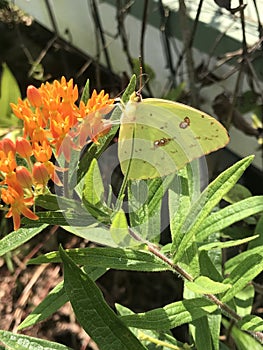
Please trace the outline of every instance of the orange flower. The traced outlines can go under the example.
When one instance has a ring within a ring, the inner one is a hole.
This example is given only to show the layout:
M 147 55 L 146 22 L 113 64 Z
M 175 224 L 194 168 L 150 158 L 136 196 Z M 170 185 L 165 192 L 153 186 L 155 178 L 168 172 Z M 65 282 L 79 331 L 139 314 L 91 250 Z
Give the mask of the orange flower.
M 42 100 L 41 95 L 38 89 L 32 85 L 29 85 L 27 89 L 27 97 L 31 105 L 31 106 L 36 107 L 40 107 L 42 104 Z
M 26 217 L 32 220 L 36 220 L 40 218 L 27 207 L 30 206 L 34 204 L 34 198 L 32 197 L 28 198 L 24 198 L 24 194 L 20 187 L 18 187 L 14 188 L 9 186 L 8 188 L 2 188 L 1 191 L 1 198 L 6 204 L 10 205 L 10 209 L 6 215 L 6 219 L 7 218 L 13 217 L 14 230 L 15 230 L 19 229 L 21 221 L 21 217 L 20 219 L 21 214 L 22 214 Z
M 0 150 L 0 171 L 1 171 L 8 174 L 9 173 L 13 171 L 16 167 L 17 166 L 15 157 L 15 153 L 12 151 L 10 151 L 6 154 L 4 151 Z
M 19 155 L 24 158 L 29 159 L 32 154 L 32 147 L 29 141 L 26 139 L 22 137 L 18 137 L 16 140 L 16 150 Z
M 34 142 L 33 147 L 33 153 L 35 157 L 38 162 L 44 162 L 42 163 L 49 161 L 52 155 L 52 150 L 48 142 L 47 141 L 43 141 L 43 143 Z
M 19 184 L 24 188 L 31 189 L 32 187 L 33 182 L 31 173 L 28 170 L 28 169 L 23 166 L 18 166 L 16 169 L 16 179 Z
M 47 184 L 50 178 L 50 175 L 46 166 L 45 165 L 45 164 L 38 162 L 36 162 L 33 167 L 32 173 L 33 175 L 34 182 L 37 187 L 45 187 Z
M 16 146 L 12 140 L 8 138 L 3 138 L 5 139 L 0 140 L 0 150 L 4 151 L 6 155 L 7 155 L 9 151 L 12 151 L 14 154 L 16 150 Z
M 33 176 L 34 182 L 37 188 L 43 188 L 48 185 L 47 184 L 50 178 L 57 186 L 61 186 L 63 185 L 60 180 L 56 172 L 56 170 L 64 171 L 66 169 L 61 169 L 55 166 L 52 162 L 48 161 L 44 163 L 38 162 L 34 164 L 32 172 Z
M 103 136 L 110 130 L 111 126 L 109 122 L 103 118 L 108 114 L 113 108 L 114 99 L 110 99 L 108 94 L 105 94 L 104 89 L 98 94 L 96 90 L 94 90 L 91 97 L 88 101 L 86 106 L 82 100 L 79 107 L 80 111 L 80 116 L 83 120 L 83 125 L 80 126 L 80 144 L 83 145 L 84 139 L 88 137 L 94 142 L 97 142 L 99 137 Z

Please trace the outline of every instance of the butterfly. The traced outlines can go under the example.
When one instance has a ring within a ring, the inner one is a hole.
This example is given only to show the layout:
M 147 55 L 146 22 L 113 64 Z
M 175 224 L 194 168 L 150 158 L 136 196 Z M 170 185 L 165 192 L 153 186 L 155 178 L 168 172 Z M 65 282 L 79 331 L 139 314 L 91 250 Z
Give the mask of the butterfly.
M 143 99 L 135 93 L 132 94 L 128 103 L 124 107 L 120 121 L 120 126 L 118 148 L 118 155 L 122 172 L 127 175 L 128 179 L 134 180 L 143 179 L 150 179 L 165 176 L 176 172 L 194 159 L 210 153 L 224 147 L 229 141 L 229 136 L 227 130 L 215 119 L 207 114 L 196 109 L 183 104 L 163 99 L 151 98 Z

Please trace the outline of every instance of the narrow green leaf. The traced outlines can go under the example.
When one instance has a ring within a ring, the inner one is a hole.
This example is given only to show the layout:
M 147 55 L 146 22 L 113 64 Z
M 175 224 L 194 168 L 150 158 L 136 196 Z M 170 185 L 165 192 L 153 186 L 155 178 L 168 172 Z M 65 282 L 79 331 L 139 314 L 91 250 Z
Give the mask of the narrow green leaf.
M 52 289 L 43 301 L 32 311 L 30 315 L 29 314 L 18 327 L 18 331 L 19 330 L 32 326 L 37 323 L 49 317 L 53 314 L 69 300 L 67 295 L 64 289 L 64 283 L 62 280 L 56 287 Z M 97 268 L 86 266 L 85 271 L 89 276 L 92 280 L 96 280 L 106 272 L 106 268 Z
M 90 225 L 89 227 L 67 226 L 63 226 L 63 229 L 77 236 L 96 243 L 103 245 L 112 247 L 116 247 L 117 245 L 112 238 L 110 232 L 109 228 L 106 226 L 99 226 L 99 224 L 93 224 L 95 225 Z
M 106 205 L 103 197 L 105 192 L 103 183 L 97 161 L 95 157 L 91 162 L 90 166 L 84 178 L 84 186 L 82 194 L 82 199 L 84 204 L 86 208 L 95 219 L 106 224 L 110 224 L 110 217 L 112 210 Z
M 196 239 L 201 242 L 205 240 L 208 236 L 214 232 L 220 231 L 236 222 L 240 221 L 252 215 L 254 215 L 262 211 L 263 211 L 263 196 L 254 196 L 228 206 L 218 211 L 211 214 L 204 220 L 199 229 L 196 235 Z
M 187 217 L 191 203 L 191 200 L 189 194 L 189 185 L 188 181 L 186 167 L 185 169 L 180 170 L 178 175 L 173 182 L 171 187 L 169 190 L 169 204 L 170 226 L 172 238 L 171 254 L 173 255 L 178 249 L 183 238 L 184 233 L 181 229 L 182 225 Z
M 227 291 L 220 301 L 225 302 L 230 300 L 250 282 L 259 274 L 262 272 L 263 266 L 263 257 L 258 254 L 253 254 L 248 257 L 235 267 L 235 269 L 231 271 L 230 275 L 225 279 L 224 283 L 228 284 L 228 283 L 232 284 L 232 288 Z
M 256 236 L 248 237 L 243 239 L 235 240 L 231 240 L 223 242 L 214 242 L 206 244 L 203 245 L 199 247 L 199 251 L 200 251 L 204 250 L 209 251 L 213 249 L 220 249 L 232 247 L 246 243 L 251 241 L 257 238 L 258 236 L 258 235 Z
M 130 97 L 131 94 L 136 90 L 136 86 L 137 78 L 135 74 L 133 74 L 127 87 L 125 90 L 125 91 L 122 96 L 122 101 L 123 103 L 127 103 L 129 101 Z
M 193 236 L 198 232 L 199 228 L 202 223 L 212 210 L 219 202 L 222 198 L 234 185 L 236 183 L 243 173 L 253 160 L 254 156 L 250 156 L 245 158 L 238 162 L 222 173 L 212 182 L 209 185 L 202 193 L 197 201 L 193 205 L 190 210 L 186 219 L 181 229 L 181 234 L 184 233 L 183 237 L 178 250 L 176 253 L 174 260 L 176 262 L 180 261 L 185 252 L 185 250 L 188 244 L 192 239 Z
M 201 276 L 197 278 L 196 278 L 194 282 L 186 282 L 186 287 L 188 288 L 195 293 L 202 294 L 217 294 L 222 293 L 226 291 L 230 288 L 231 288 L 231 284 L 226 284 L 214 281 L 209 278 L 205 276 Z
M 88 202 L 95 206 L 100 205 L 102 205 L 102 201 L 104 194 L 104 187 L 99 167 L 98 168 L 98 163 L 96 159 L 93 159 L 91 163 L 88 171 L 84 179 L 83 199 Z
M 48 225 L 43 225 L 39 227 L 26 229 L 27 228 L 21 228 L 16 231 L 14 231 L 9 234 L 0 240 L 0 256 L 1 256 L 14 249 L 18 247 L 32 238 L 45 229 Z
M 216 250 L 215 250 L 211 252 L 215 254 L 214 255 L 209 252 L 205 251 L 201 251 L 199 255 L 200 273 L 201 275 L 209 277 L 215 281 L 220 282 L 224 281 L 223 280 L 221 265 L 220 267 L 218 263 L 219 260 L 221 264 L 221 251 L 218 255 Z
M 151 180 L 144 180 L 130 181 L 128 189 L 129 207 L 129 216 L 130 226 L 142 237 L 152 242 L 159 242 L 161 227 L 161 208 L 162 200 L 174 176 L 174 175 L 163 178 L 159 178 Z
M 0 330 L 0 341 L 7 346 L 8 346 L 8 349 L 15 350 L 27 350 L 31 349 L 38 350 L 72 350 L 72 349 L 64 345 L 63 345 L 53 342 L 46 340 L 19 334 L 15 334 L 11 332 Z
M 167 332 L 167 333 L 149 330 L 144 330 L 133 328 L 131 328 L 132 331 L 144 345 L 148 348 L 152 350 L 179 350 L 184 348 L 187 349 L 187 345 L 190 350 L 190 345 L 180 342 L 175 339 L 171 332 Z M 122 316 L 127 315 L 132 315 L 135 313 L 128 308 L 119 304 L 115 304 L 116 309 L 118 313 Z
M 112 219 L 112 223 L 110 228 L 110 232 L 113 240 L 119 247 L 128 247 L 141 245 L 141 242 L 136 241 L 130 234 L 127 221 L 126 216 L 123 210 L 122 209 L 115 213 L 113 218 Z
M 262 344 L 261 344 L 255 339 L 250 335 L 242 331 L 237 327 L 229 322 L 225 319 L 221 319 L 224 326 L 228 331 L 233 338 L 237 347 L 238 350 L 253 350 L 262 350 Z
M 244 186 L 238 183 L 222 198 L 226 201 L 232 204 L 240 201 L 244 199 L 252 196 L 251 192 Z
M 258 331 L 262 332 L 263 330 L 263 319 L 257 316 L 251 315 L 247 315 L 243 317 L 242 320 L 238 321 L 237 325 L 241 330 L 248 331 Z
M 253 256 L 257 256 L 260 255 L 263 259 L 263 246 L 259 246 L 252 249 L 248 250 L 236 255 L 232 258 L 228 260 L 225 264 L 225 274 L 227 275 L 231 273 L 238 265 L 242 264 L 242 260 L 243 261 L 250 258 L 250 257 L 253 258 Z
M 128 328 L 124 324 L 106 303 L 101 292 L 93 281 L 81 269 L 80 270 L 62 249 L 60 249 L 60 254 L 64 264 L 64 287 L 71 303 L 78 320 L 84 329 L 92 338 L 97 344 L 101 350 L 118 350 L 145 349 L 144 347 Z
M 40 216 L 40 221 L 48 222 L 44 220 L 53 219 L 58 221 L 53 224 L 61 225 L 82 226 L 88 227 L 87 226 L 96 224 L 97 220 L 90 214 L 80 201 L 54 195 L 42 195 L 37 197 L 36 201 L 36 205 L 45 209 L 53 211 L 45 213 L 40 212 L 36 213 Z M 29 223 L 29 219 L 24 222 Z
M 37 221 L 33 221 L 25 217 L 21 219 L 21 223 L 26 225 L 28 228 L 38 227 L 43 224 L 55 225 L 64 226 L 71 225 L 69 226 L 74 226 L 79 225 L 82 229 L 90 226 L 94 227 L 95 226 L 99 226 L 99 224 L 87 211 L 82 209 L 80 212 L 75 212 L 69 209 L 67 212 L 61 211 L 56 211 L 36 212 L 39 218 Z
M 143 271 L 151 272 L 156 271 L 166 271 L 171 268 L 160 259 L 154 255 L 146 251 L 143 251 L 126 248 L 111 248 L 107 247 L 101 248 L 93 247 L 95 248 L 80 248 L 65 250 L 70 258 L 77 264 L 116 269 L 120 270 Z M 55 263 L 61 262 L 59 252 L 51 252 L 44 255 L 29 260 L 28 264 Z
M 261 215 L 256 225 L 255 229 L 254 234 L 258 234 L 259 236 L 258 238 L 253 241 L 251 241 L 248 245 L 248 249 L 251 249 L 255 247 L 262 246 L 263 246 L 263 215 Z
M 90 82 L 88 78 L 87 80 L 83 90 L 81 97 L 81 101 L 82 101 L 86 104 L 88 100 L 90 97 Z
M 194 339 L 195 344 L 195 348 L 198 350 L 213 350 L 212 341 L 211 341 L 209 325 L 208 324 L 208 320 L 206 316 L 204 316 L 196 320 L 194 320 L 190 326 L 191 333 Z
M 14 124 L 14 123 L 18 124 L 19 120 L 18 118 L 11 118 L 12 110 L 9 103 L 17 103 L 19 97 L 21 97 L 20 89 L 16 80 L 12 73 L 6 64 L 7 63 L 2 63 L 2 71 L 0 85 L 0 100 L 1 122 L 1 127 L 8 127 Z
M 20 330 L 33 325 L 49 317 L 61 307 L 68 301 L 68 298 L 64 291 L 63 282 L 60 282 L 56 287 L 52 289 L 44 300 L 32 311 L 30 315 L 28 315 L 18 327 L 18 330 Z
M 238 315 L 242 317 L 248 315 L 252 312 L 253 303 L 255 295 L 255 290 L 253 285 L 249 283 L 246 287 L 236 294 L 234 299 L 236 307 L 236 312 Z
M 213 347 L 214 350 L 219 350 L 220 342 L 219 343 L 221 326 L 222 315 L 220 311 L 218 309 L 218 311 L 212 314 L 209 314 L 206 316 L 208 321 L 209 328 L 211 336 Z
M 158 308 L 147 312 L 132 315 L 122 316 L 121 319 L 125 322 L 128 327 L 132 327 L 146 329 L 162 331 L 166 331 L 173 328 L 192 321 L 201 317 L 209 313 L 213 312 L 218 308 L 212 302 L 206 299 L 202 298 L 196 298 L 177 302 L 167 305 L 162 308 Z

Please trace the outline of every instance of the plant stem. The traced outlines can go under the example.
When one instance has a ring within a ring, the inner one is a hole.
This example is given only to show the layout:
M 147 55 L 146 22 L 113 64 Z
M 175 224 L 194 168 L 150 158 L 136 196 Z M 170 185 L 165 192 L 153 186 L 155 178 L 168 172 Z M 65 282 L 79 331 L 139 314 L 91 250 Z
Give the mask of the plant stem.
M 142 238 L 129 228 L 130 235 L 135 239 L 146 244 L 148 248 L 148 250 L 168 265 L 177 273 L 183 278 L 190 282 L 194 282 L 194 278 L 187 272 L 176 264 L 170 259 L 162 253 L 161 253 L 159 249 L 151 243 L 144 240 Z M 215 304 L 232 319 L 237 322 L 243 318 L 240 316 L 232 309 L 226 304 L 220 301 L 215 295 L 209 293 L 202 295 Z M 248 331 L 249 334 L 256 338 L 259 342 L 263 344 L 263 332 L 258 332 Z

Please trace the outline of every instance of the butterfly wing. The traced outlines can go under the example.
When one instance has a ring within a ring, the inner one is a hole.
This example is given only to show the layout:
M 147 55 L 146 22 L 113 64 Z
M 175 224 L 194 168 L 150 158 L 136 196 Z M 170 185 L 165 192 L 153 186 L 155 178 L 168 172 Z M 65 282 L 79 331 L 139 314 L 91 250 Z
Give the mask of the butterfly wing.
M 175 172 L 194 159 L 212 152 L 225 146 L 229 140 L 228 134 L 224 127 L 215 119 L 204 113 L 198 110 L 182 104 L 160 99 L 149 98 L 139 102 L 129 102 L 122 116 L 119 139 L 119 157 L 123 173 L 129 172 L 128 178 L 133 179 L 144 179 L 164 176 Z

